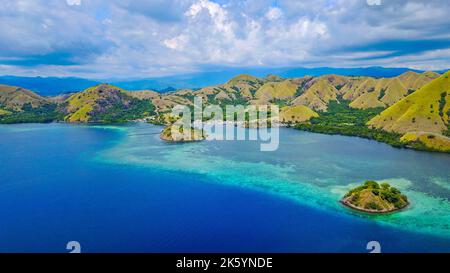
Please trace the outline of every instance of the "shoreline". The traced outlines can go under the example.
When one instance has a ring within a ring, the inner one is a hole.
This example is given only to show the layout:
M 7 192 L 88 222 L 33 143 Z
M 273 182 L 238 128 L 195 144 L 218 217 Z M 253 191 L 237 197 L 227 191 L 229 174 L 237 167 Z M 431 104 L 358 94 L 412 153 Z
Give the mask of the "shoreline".
M 272 127 L 283 128 L 287 128 L 294 129 L 299 131 L 319 134 L 326 135 L 336 135 L 350 137 L 355 137 L 363 139 L 371 140 L 376 142 L 385 144 L 397 149 L 411 150 L 416 151 L 443 154 L 450 154 L 450 152 L 436 150 L 416 147 L 410 145 L 400 146 L 395 145 L 369 137 L 347 134 L 343 134 L 339 132 L 322 132 L 314 130 L 307 130 L 295 127 L 299 124 L 294 125 L 290 125 L 285 123 L 281 123 L 272 124 Z M 125 122 L 110 123 L 94 122 L 89 122 L 85 123 L 81 122 L 51 121 L 52 122 L 30 122 L 8 123 L 0 123 L 0 125 L 8 125 L 31 124 L 54 124 L 83 125 L 126 125 L 132 123 L 142 123 L 149 124 L 157 126 L 166 126 L 163 124 L 154 124 L 142 119 L 137 120 L 132 120 Z M 219 125 L 228 126 L 228 125 L 235 126 L 240 126 L 247 129 L 258 129 L 260 128 L 247 127 L 241 122 L 219 121 L 205 121 L 201 124 L 209 126 Z M 194 127 L 197 124 L 193 121 Z
M 343 205 L 343 206 L 353 210 L 356 211 L 372 215 L 382 215 L 391 214 L 402 211 L 409 207 L 410 203 L 409 202 L 404 206 L 401 208 L 396 209 L 387 211 L 386 210 L 380 211 L 367 209 L 358 207 L 348 202 L 347 203 L 348 198 L 343 198 L 338 201 Z
M 331 136 L 336 135 L 350 137 L 354 137 L 373 141 L 389 145 L 391 147 L 398 149 L 411 150 L 423 152 L 426 152 L 442 154 L 450 154 L 450 152 L 437 150 L 433 149 L 418 147 L 416 147 L 406 144 L 406 142 L 404 146 L 400 146 L 392 144 L 388 142 L 378 140 L 374 138 L 359 135 L 345 134 L 338 132 L 325 132 L 314 130 L 310 130 L 299 128 L 296 125 L 292 126 L 285 126 L 288 128 L 292 128 L 299 131 L 313 133 L 325 135 L 329 135 Z

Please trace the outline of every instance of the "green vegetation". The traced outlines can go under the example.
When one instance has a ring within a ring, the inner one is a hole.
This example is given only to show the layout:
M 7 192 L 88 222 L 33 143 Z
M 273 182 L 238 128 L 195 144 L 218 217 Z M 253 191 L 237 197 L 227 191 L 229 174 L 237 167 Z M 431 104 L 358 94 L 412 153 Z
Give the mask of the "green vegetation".
M 336 134 L 361 137 L 387 143 L 395 147 L 405 147 L 406 143 L 402 142 L 400 139 L 402 135 L 395 133 L 391 133 L 384 131 L 371 129 L 366 126 L 367 122 L 382 111 L 382 108 L 357 109 L 349 107 L 349 101 L 344 101 L 338 102 L 334 101 L 330 101 L 327 112 L 323 112 L 319 113 L 319 117 L 312 117 L 309 123 L 300 124 L 295 126 L 296 129 L 313 132 L 328 134 Z
M 423 132 L 410 132 L 401 137 L 401 141 L 408 143 L 408 147 L 420 150 L 433 151 L 446 152 L 450 152 L 450 138 L 443 135 Z
M 210 96 L 208 96 L 208 103 L 214 105 L 219 105 L 221 108 L 226 109 L 224 108 L 228 105 L 247 105 L 249 104 L 247 99 L 240 94 L 242 93 L 236 93 L 234 99 L 230 100 L 227 99 L 221 100 L 218 101 L 212 98 L 210 100 Z
M 165 128 L 164 128 L 160 134 L 160 138 L 163 140 L 170 142 L 188 142 L 201 141 L 206 139 L 206 137 L 203 130 L 196 129 L 194 128 L 190 128 L 190 133 L 189 133 L 187 138 L 185 138 L 183 126 L 171 125 L 170 125 Z M 178 133 L 175 135 L 172 134 L 172 129 L 173 130 Z
M 102 123 L 123 123 L 127 122 L 131 120 L 135 120 L 143 118 L 155 114 L 155 108 L 150 100 L 141 100 L 133 98 L 129 101 L 128 106 L 125 106 L 121 103 L 117 103 L 113 105 L 108 108 L 104 112 L 96 114 L 92 121 Z
M 380 93 L 378 97 L 378 100 L 380 100 L 384 97 L 386 93 L 386 89 L 384 88 L 383 87 L 380 91 Z
M 369 121 L 368 125 L 371 127 L 393 132 L 401 133 L 416 132 L 429 132 L 441 134 L 447 129 L 447 123 L 445 115 L 448 110 L 450 110 L 450 105 L 449 100 L 445 97 L 449 94 L 447 91 L 450 85 L 450 81 L 447 77 L 450 73 L 450 71 L 422 87 L 412 94 L 397 102 Z
M 12 113 L 11 112 L 6 110 L 4 110 L 0 108 L 0 116 L 8 115 Z
M 445 91 L 441 93 L 441 96 L 439 102 L 439 114 L 442 118 L 444 115 L 444 108 L 446 104 L 446 100 L 447 92 Z
M 56 104 L 47 104 L 40 106 L 42 107 L 34 108 L 30 105 L 32 104 L 26 103 L 28 104 L 24 104 L 21 110 L 15 110 L 7 111 L 11 113 L 7 115 L 0 115 L 0 124 L 28 123 L 49 123 L 54 121 L 58 121 L 63 119 L 63 115 L 59 112 L 58 113 L 58 108 Z
M 404 208 L 408 205 L 408 198 L 403 194 L 397 188 L 393 187 L 387 183 L 380 184 L 374 181 L 366 181 L 364 184 L 353 189 L 348 192 L 341 201 L 344 204 L 354 209 L 370 212 L 390 212 Z
M 342 100 L 339 102 L 335 101 L 331 101 L 328 105 L 328 110 L 325 112 L 321 112 L 319 117 L 311 119 L 311 124 L 331 125 L 340 126 L 365 126 L 368 121 L 373 117 L 380 113 L 384 109 L 382 108 L 356 109 L 349 106 L 349 101 Z
M 132 93 L 108 84 L 101 84 L 63 98 L 44 98 L 24 88 L 0 85 L 0 123 L 41 122 L 61 121 L 72 122 L 118 123 L 145 118 L 156 124 L 172 124 L 174 117 L 169 114 L 175 105 L 186 105 L 193 112 L 193 101 L 195 96 L 202 96 L 205 108 L 208 105 L 219 105 L 226 117 L 226 105 L 278 105 L 280 109 L 280 121 L 301 130 L 329 134 L 337 134 L 361 137 L 387 143 L 396 147 L 404 147 L 434 151 L 450 151 L 450 126 L 448 118 L 450 114 L 448 72 L 441 76 L 435 73 L 417 73 L 409 72 L 393 78 L 349 77 L 332 75 L 320 77 L 307 77 L 295 79 L 285 79 L 275 76 L 260 78 L 244 75 L 237 76 L 225 84 L 201 88 L 197 90 L 183 89 L 168 93 L 162 94 L 147 90 Z M 264 118 L 259 116 L 254 120 L 250 120 L 249 114 L 245 114 L 245 121 L 248 126 L 259 126 L 257 121 Z M 264 117 L 271 127 L 272 113 L 268 112 L 268 117 Z
M 288 104 L 286 100 L 278 99 L 274 99 L 270 101 L 271 104 L 276 105 L 281 109 L 282 108 L 286 106 L 288 106 Z
M 65 114 L 64 120 L 71 122 L 109 123 L 121 123 L 146 117 L 155 114 L 155 107 L 150 99 L 140 99 L 132 96 L 122 89 L 106 84 L 102 84 L 87 89 L 83 92 L 72 95 L 65 103 L 61 105 L 62 110 Z

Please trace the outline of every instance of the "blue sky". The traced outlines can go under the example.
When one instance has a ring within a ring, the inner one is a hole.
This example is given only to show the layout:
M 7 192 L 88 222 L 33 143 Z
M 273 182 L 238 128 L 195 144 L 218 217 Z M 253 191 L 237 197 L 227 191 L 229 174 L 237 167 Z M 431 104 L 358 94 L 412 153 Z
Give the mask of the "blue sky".
M 377 66 L 440 70 L 450 68 L 450 4 L 446 0 L 241 0 L 6 0 L 0 2 L 0 75 L 55 76 L 76 76 L 94 78 L 152 77 L 238 67 L 356 67 Z

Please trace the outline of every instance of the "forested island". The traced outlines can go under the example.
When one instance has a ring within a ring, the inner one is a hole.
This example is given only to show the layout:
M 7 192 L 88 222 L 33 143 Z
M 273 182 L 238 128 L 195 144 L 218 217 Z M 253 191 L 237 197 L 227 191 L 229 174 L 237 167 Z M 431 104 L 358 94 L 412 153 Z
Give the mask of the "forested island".
M 387 213 L 400 210 L 409 205 L 408 198 L 403 194 L 397 188 L 393 187 L 387 183 L 380 184 L 374 181 L 367 181 L 362 185 L 351 190 L 342 198 L 341 202 L 345 205 L 353 209 L 369 213 Z

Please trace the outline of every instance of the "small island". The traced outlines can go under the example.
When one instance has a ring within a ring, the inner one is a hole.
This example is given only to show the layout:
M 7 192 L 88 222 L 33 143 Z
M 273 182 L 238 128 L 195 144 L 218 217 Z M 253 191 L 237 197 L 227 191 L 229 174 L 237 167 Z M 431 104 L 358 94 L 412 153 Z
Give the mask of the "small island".
M 189 138 L 185 138 L 183 128 L 182 126 L 176 126 L 179 128 L 175 128 L 173 127 L 177 125 L 169 125 L 163 129 L 160 135 L 160 138 L 165 141 L 170 142 L 190 142 L 201 141 L 206 139 L 206 137 L 203 131 L 199 129 L 191 128 L 190 136 Z M 172 129 L 176 130 L 180 133 L 172 136 Z
M 369 213 L 388 213 L 400 210 L 409 205 L 408 198 L 397 189 L 398 188 L 393 187 L 387 183 L 380 184 L 374 181 L 366 181 L 364 184 L 351 190 L 342 198 L 341 203 L 353 209 Z

